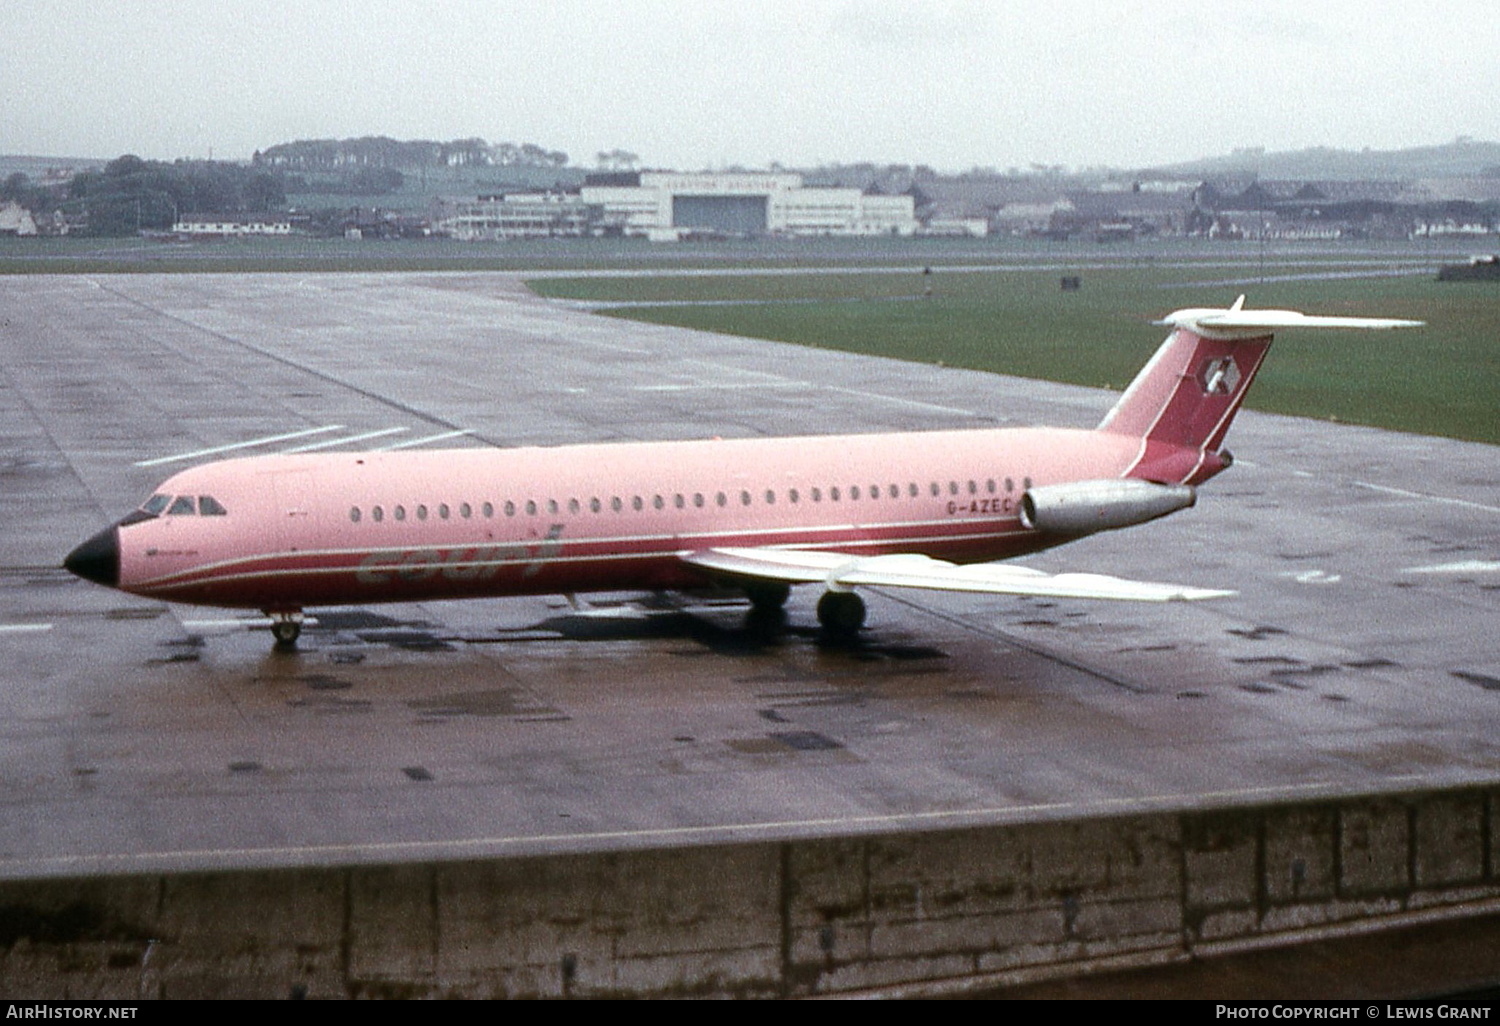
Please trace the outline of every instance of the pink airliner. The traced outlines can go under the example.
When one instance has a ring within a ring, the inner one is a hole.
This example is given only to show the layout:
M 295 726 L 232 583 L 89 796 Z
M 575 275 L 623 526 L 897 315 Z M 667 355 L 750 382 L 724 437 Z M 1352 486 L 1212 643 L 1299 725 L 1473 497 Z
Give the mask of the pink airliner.
M 733 584 L 759 609 L 778 610 L 794 584 L 820 584 L 819 621 L 830 633 L 853 634 L 865 623 L 860 587 L 903 587 L 1038 596 L 1156 601 L 1208 599 L 1232 592 L 1087 574 L 1051 574 L 992 562 L 1056 546 L 1092 533 L 1144 523 L 1193 505 L 1197 486 L 1231 465 L 1223 438 L 1278 328 L 1396 328 L 1422 322 L 1244 310 L 1242 296 L 1230 309 L 1181 309 L 1159 322 L 1173 331 L 1096 429 L 1025 428 L 762 439 L 600 444 L 545 448 L 276 455 L 213 462 L 173 475 L 136 511 L 78 546 L 64 561 L 74 574 L 133 594 L 176 602 L 263 610 L 279 647 L 294 648 L 308 606 Z

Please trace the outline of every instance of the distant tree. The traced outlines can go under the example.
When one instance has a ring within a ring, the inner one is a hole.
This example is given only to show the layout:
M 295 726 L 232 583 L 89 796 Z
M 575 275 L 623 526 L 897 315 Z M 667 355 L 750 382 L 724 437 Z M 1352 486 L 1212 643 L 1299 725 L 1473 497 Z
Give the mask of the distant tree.
M 121 235 L 143 230 L 169 228 L 176 218 L 196 213 L 222 214 L 271 211 L 285 204 L 285 193 L 281 175 L 235 164 L 206 161 L 163 163 L 128 155 L 109 162 L 102 170 L 78 173 L 68 185 L 68 209 L 84 215 L 86 233 L 97 235 Z
M 125 154 L 106 164 L 104 171 L 105 175 L 117 178 L 123 178 L 143 172 L 146 168 L 146 162 L 140 157 L 130 154 Z
M 0 187 L 0 200 L 19 202 L 29 193 L 31 187 L 29 177 L 21 172 L 15 172 L 8 176 Z
M 402 141 L 383 136 L 369 136 L 355 139 L 335 140 L 303 140 L 275 145 L 256 151 L 253 161 L 256 167 L 285 169 L 300 172 L 334 171 L 351 165 L 405 169 L 439 166 L 521 166 L 547 168 L 565 167 L 569 161 L 565 152 L 548 150 L 534 144 L 501 143 L 493 145 L 478 137 L 439 142 L 428 140 Z
M 441 162 L 447 165 L 465 165 L 480 166 L 492 163 L 493 151 L 489 144 L 482 138 L 471 138 L 451 141 L 440 145 Z

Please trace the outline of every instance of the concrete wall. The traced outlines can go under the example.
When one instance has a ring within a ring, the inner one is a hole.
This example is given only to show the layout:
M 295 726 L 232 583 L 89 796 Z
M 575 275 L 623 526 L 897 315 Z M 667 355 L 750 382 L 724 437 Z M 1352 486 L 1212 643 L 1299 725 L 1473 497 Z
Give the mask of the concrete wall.
M 1500 789 L 1465 790 L 1232 810 L 1151 814 L 937 832 L 434 864 L 0 882 L 0 994 L 13 998 L 672 996 L 799 996 L 967 978 L 991 982 L 1073 974 L 1099 967 L 1138 964 L 1500 907 L 1495 828 Z

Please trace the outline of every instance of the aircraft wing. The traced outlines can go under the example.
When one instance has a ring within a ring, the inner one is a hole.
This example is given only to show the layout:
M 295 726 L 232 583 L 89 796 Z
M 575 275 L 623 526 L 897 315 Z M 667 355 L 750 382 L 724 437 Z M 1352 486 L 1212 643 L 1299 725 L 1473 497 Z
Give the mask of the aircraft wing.
M 862 557 L 826 551 L 765 548 L 718 548 L 691 552 L 682 557 L 688 564 L 723 575 L 788 583 L 821 583 L 833 590 L 848 590 L 857 586 L 898 587 L 1045 597 L 1147 601 L 1199 600 L 1234 595 L 1234 591 L 1197 588 L 1174 584 L 1138 581 L 1087 573 L 1050 574 L 1026 567 L 997 563 L 960 565 L 910 553 Z
M 1378 330 L 1422 326 L 1424 322 L 1400 319 L 1309 315 L 1297 311 L 1274 309 L 1244 309 L 1245 296 L 1241 295 L 1228 309 L 1193 308 L 1176 311 L 1154 324 L 1191 330 L 1208 337 L 1230 339 L 1265 335 L 1281 329 L 1312 329 L 1335 328 Z

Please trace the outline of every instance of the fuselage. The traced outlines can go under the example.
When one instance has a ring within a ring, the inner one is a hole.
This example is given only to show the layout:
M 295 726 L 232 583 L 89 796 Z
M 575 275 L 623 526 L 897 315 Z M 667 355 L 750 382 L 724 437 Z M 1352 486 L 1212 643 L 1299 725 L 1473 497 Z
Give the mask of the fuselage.
M 725 546 L 796 547 L 863 555 L 918 553 L 958 563 L 997 560 L 1049 547 L 1067 539 L 1024 527 L 1019 518 L 1021 496 L 1035 486 L 1132 474 L 1141 456 L 1140 439 L 1105 432 L 1064 429 L 998 429 L 899 434 L 601 444 L 537 448 L 268 456 L 217 462 L 181 472 L 164 482 L 146 508 L 112 528 L 118 555 L 116 588 L 170 601 L 276 611 L 323 605 L 504 595 L 696 587 L 710 582 L 703 571 L 681 561 L 682 553 Z

